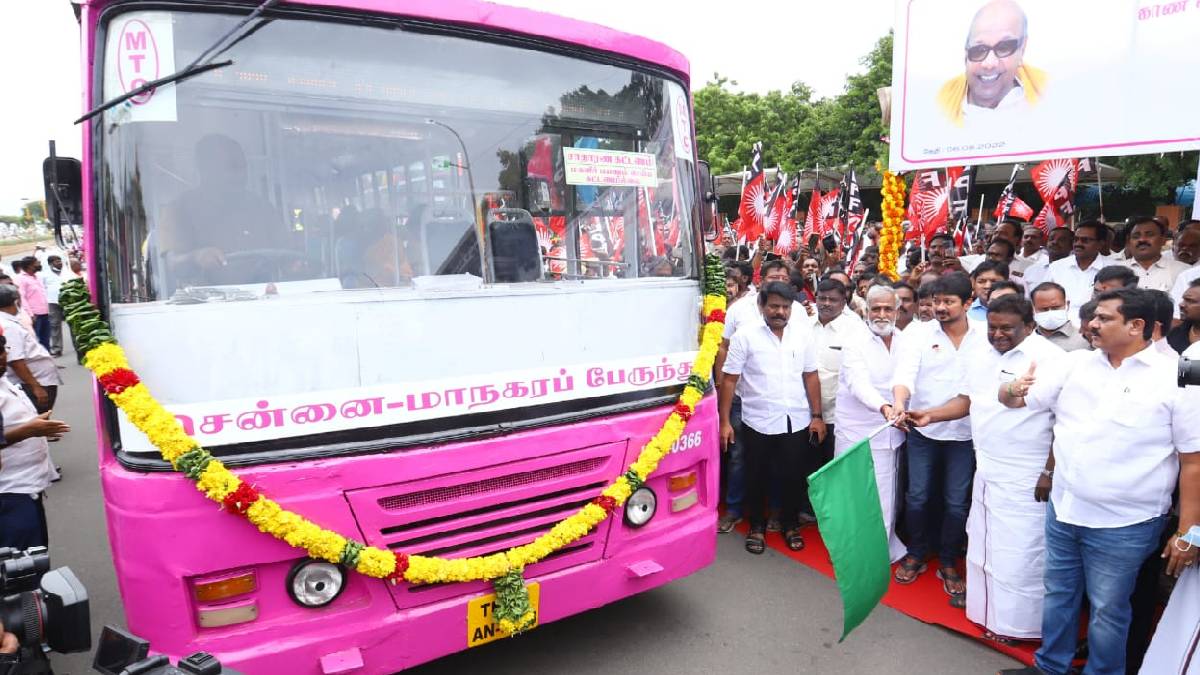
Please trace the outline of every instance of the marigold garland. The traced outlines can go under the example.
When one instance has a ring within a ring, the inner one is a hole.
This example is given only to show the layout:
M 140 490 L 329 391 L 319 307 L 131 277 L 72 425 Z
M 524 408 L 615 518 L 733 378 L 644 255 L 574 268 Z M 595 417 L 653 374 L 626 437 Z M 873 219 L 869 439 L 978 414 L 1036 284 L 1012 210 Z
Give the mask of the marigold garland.
M 231 513 L 240 514 L 260 530 L 303 550 L 311 557 L 342 565 L 369 577 L 420 584 L 491 580 L 497 594 L 496 618 L 502 632 L 517 634 L 535 621 L 522 574 L 524 568 L 583 537 L 620 508 L 630 496 L 651 475 L 679 438 L 708 386 L 724 326 L 725 312 L 724 275 L 719 258 L 712 254 L 705 260 L 702 342 L 683 393 L 658 432 L 643 447 L 636 460 L 595 499 L 533 541 L 493 555 L 459 559 L 419 556 L 375 548 L 332 532 L 283 507 L 237 477 L 186 433 L 179 421 L 154 398 L 129 365 L 81 279 L 63 283 L 59 300 L 71 329 L 85 355 L 83 364 L 95 374 L 106 394 L 147 437 L 174 468 L 195 482 L 196 489 Z
M 902 222 L 905 216 L 904 205 L 906 184 L 903 177 L 883 169 L 877 161 L 876 168 L 882 175 L 882 207 L 883 225 L 880 236 L 879 247 L 879 273 L 887 275 L 894 280 L 899 278 L 897 270 L 898 258 L 904 235 Z

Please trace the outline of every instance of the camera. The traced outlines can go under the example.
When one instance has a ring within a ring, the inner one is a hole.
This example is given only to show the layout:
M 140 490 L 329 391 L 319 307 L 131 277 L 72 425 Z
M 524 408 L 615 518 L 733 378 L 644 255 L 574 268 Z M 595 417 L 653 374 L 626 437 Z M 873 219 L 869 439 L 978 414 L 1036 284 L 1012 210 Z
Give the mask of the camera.
M 67 566 L 50 571 L 50 559 L 46 547 L 34 547 L 23 551 L 10 548 L 0 548 L 0 619 L 6 631 L 15 635 L 22 646 L 22 662 L 27 656 L 45 661 L 44 650 L 48 649 L 62 653 L 87 651 L 91 648 L 89 607 L 87 590 Z
M 149 642 L 113 626 L 105 625 L 101 633 L 99 643 L 93 662 L 93 669 L 103 675 L 242 675 L 237 671 L 223 667 L 215 657 L 202 651 L 183 658 L 173 666 L 166 655 L 148 656 Z
M 1193 360 L 1186 358 L 1181 358 L 1179 362 L 1178 375 L 1178 386 L 1182 388 L 1186 386 L 1200 386 L 1200 360 Z

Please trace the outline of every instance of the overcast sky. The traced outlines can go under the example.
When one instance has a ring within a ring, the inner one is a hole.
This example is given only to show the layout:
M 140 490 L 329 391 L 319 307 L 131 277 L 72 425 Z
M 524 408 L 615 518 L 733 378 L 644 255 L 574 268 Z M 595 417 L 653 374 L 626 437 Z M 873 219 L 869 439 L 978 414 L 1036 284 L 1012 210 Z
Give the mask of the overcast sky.
M 662 41 L 683 53 L 691 61 L 694 86 L 700 86 L 717 72 L 738 82 L 740 90 L 758 92 L 788 88 L 796 79 L 809 84 L 820 97 L 839 94 L 847 74 L 861 71 L 858 61 L 892 25 L 894 0 L 845 0 L 819 4 L 774 0 L 764 2 L 712 4 L 671 0 L 511 0 L 513 4 L 595 22 Z M 78 29 L 68 0 L 38 0 L 22 3 L 20 22 L 11 8 L 0 23 L 0 63 L 4 63 L 2 111 L 3 126 L 0 162 L 0 214 L 17 214 L 22 200 L 42 198 L 40 164 L 47 151 L 47 140 L 56 139 L 60 155 L 80 157 L 80 131 L 71 124 L 81 111 Z

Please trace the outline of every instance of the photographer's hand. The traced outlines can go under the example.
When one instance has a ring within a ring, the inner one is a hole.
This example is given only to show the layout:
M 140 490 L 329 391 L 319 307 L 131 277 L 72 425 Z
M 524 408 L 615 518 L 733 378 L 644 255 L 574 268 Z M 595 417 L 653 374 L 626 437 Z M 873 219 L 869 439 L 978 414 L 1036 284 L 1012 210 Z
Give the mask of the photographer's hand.
M 0 654 L 16 654 L 19 650 L 19 643 L 17 638 L 14 634 L 4 631 L 3 623 L 0 623 Z

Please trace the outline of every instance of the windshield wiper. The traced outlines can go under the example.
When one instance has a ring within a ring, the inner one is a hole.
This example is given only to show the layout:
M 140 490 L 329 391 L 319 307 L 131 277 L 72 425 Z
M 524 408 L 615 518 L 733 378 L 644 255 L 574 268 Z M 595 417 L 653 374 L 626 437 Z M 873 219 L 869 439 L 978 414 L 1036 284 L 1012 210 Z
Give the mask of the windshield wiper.
M 90 110 L 73 123 L 77 124 L 86 121 L 126 101 L 162 86 L 178 83 L 207 72 L 234 64 L 232 60 L 213 62 L 213 60 L 270 22 L 265 20 L 242 35 L 237 35 L 245 26 L 256 19 L 266 10 L 277 4 L 280 0 L 264 0 L 253 11 L 206 49 L 190 64 L 177 72 L 144 84 L 128 92 L 109 100 Z M 222 48 L 221 45 L 236 35 L 238 36 Z

